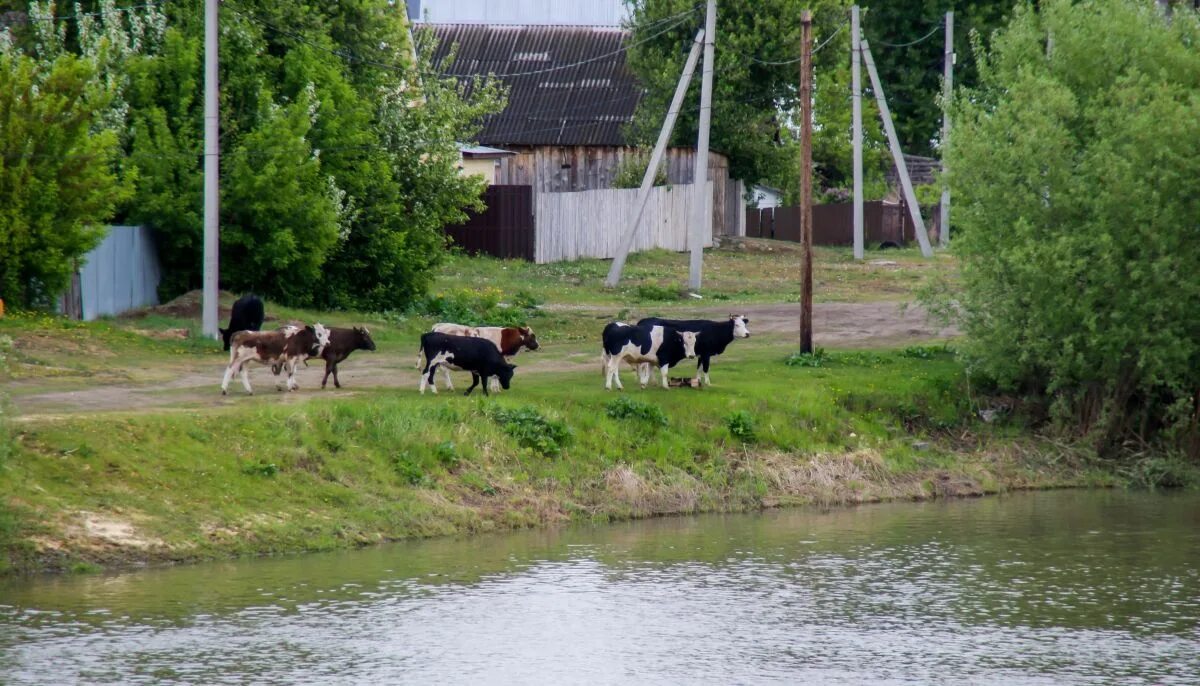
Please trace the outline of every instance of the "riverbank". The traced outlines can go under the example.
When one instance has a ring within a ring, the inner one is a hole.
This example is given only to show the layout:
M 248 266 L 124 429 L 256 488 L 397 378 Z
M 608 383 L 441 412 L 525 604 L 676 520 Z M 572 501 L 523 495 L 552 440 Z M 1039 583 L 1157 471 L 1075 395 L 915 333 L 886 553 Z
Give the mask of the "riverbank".
M 901 350 L 832 352 L 804 365 L 787 366 L 777 344 L 735 345 L 713 370 L 714 388 L 638 391 L 627 372 L 625 393 L 604 392 L 598 369 L 553 371 L 518 376 L 513 390 L 498 396 L 419 395 L 411 388 L 369 387 L 323 394 L 314 390 L 315 368 L 302 392 L 282 396 L 263 386 L 256 397 L 232 396 L 217 407 L 170 407 L 148 412 L 110 412 L 29 419 L 8 424 L 11 443 L 0 474 L 0 492 L 8 493 L 0 519 L 5 574 L 70 571 L 352 547 L 402 539 L 540 526 L 572 521 L 603 521 L 674 514 L 976 495 L 1019 489 L 1111 485 L 1118 480 L 1064 449 L 1028 436 L 1018 428 L 980 421 L 967 394 L 962 366 L 945 347 L 909 347 Z

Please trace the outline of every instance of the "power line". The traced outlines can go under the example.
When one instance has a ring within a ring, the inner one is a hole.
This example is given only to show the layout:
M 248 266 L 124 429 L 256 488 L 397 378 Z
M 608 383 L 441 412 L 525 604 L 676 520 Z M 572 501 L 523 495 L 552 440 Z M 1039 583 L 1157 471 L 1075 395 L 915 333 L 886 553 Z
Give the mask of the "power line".
M 943 29 L 943 26 L 935 26 L 931 31 L 922 37 L 908 43 L 896 44 L 889 43 L 882 41 L 871 41 L 870 45 L 879 45 L 891 48 L 903 48 L 912 46 L 924 42 Z

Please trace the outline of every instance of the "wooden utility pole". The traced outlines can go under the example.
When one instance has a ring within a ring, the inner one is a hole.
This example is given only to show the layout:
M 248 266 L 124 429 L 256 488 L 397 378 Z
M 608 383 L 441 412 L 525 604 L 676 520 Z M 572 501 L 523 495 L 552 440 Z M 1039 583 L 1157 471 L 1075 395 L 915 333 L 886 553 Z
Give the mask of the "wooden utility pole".
M 689 288 L 697 292 L 701 286 L 704 242 L 712 237 L 712 214 L 711 210 L 712 194 L 707 185 L 714 61 L 716 25 L 716 0 L 707 0 L 706 16 L 704 34 L 704 57 L 701 90 L 701 102 L 699 114 L 699 129 L 693 179 L 694 191 L 694 203 L 690 242 Z
M 904 156 L 902 152 L 878 74 L 873 59 L 868 41 L 862 40 L 860 44 L 880 113 L 895 165 L 899 174 L 905 201 L 908 206 L 922 254 L 926 257 L 932 257 L 933 252 L 913 189 Z
M 861 85 L 860 8 L 856 5 L 851 7 L 852 95 L 853 175 L 853 252 L 855 259 L 862 260 L 864 256 L 863 165 L 862 89 Z
M 703 29 L 698 31 L 688 56 L 666 117 L 642 181 L 633 218 L 624 235 L 605 282 L 607 287 L 615 287 L 620 279 L 628 254 L 631 249 L 652 188 L 654 179 L 668 142 L 698 61 L 705 33 Z
M 800 192 L 802 248 L 802 263 L 800 347 L 802 353 L 812 353 L 812 232 L 812 51 L 812 14 L 810 10 L 803 10 L 801 16 L 800 102 L 802 111 L 801 126 Z
M 943 121 L 941 146 L 942 160 L 942 173 L 946 173 L 945 156 L 950 134 L 950 107 L 952 91 L 954 55 L 953 40 L 953 11 L 947 11 L 945 18 L 944 78 L 943 87 Z M 941 194 L 939 243 L 942 248 L 949 246 L 950 222 L 950 191 L 948 186 L 944 186 Z
M 218 98 L 219 0 L 205 0 L 204 143 L 204 174 L 202 310 L 202 335 L 216 338 L 218 333 L 219 215 L 219 102 Z

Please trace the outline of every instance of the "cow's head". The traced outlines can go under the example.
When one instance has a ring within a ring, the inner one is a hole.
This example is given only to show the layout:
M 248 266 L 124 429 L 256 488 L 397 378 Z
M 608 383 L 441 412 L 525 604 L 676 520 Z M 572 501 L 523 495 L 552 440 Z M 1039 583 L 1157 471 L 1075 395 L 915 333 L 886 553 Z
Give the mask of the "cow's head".
M 522 343 L 526 349 L 533 351 L 538 349 L 540 347 L 535 335 L 531 328 L 527 327 L 517 327 L 521 334 Z
M 502 389 L 508 390 L 516 368 L 516 365 L 505 363 L 499 368 L 497 373 Z
M 223 348 L 225 351 L 229 351 L 232 344 L 230 343 L 233 332 L 229 329 L 222 328 L 218 328 L 219 333 L 223 341 Z
M 750 333 L 748 327 L 748 318 L 744 316 L 731 314 L 730 319 L 733 323 L 733 334 L 735 338 L 750 338 Z
M 371 351 L 376 351 L 376 346 L 370 335 L 369 330 L 365 327 L 354 327 L 356 348 Z
M 698 335 L 697 332 L 688 331 L 686 332 L 678 332 L 682 339 L 685 356 L 690 359 L 695 357 L 695 347 Z

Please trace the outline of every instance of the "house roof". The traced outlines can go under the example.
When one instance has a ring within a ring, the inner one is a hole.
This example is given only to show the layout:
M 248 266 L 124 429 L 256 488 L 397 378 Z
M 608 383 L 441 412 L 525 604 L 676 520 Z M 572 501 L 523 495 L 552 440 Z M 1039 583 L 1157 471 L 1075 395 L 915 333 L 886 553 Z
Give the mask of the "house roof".
M 480 159 L 500 158 L 518 154 L 512 151 L 481 145 L 468 146 L 470 145 L 460 145 L 460 152 L 464 157 Z
M 940 161 L 933 158 L 918 156 L 905 153 L 904 157 L 906 166 L 913 186 L 932 184 L 936 182 L 936 174 L 940 169 Z M 893 162 L 884 176 L 890 188 L 899 188 L 901 184 L 897 167 Z
M 627 68 L 622 43 L 628 33 L 617 27 L 583 26 L 529 26 L 462 24 L 430 24 L 439 42 L 434 54 L 435 67 L 458 78 L 494 73 L 508 86 L 508 104 L 504 111 L 487 119 L 478 139 L 481 144 L 500 146 L 527 145 L 626 145 L 622 130 L 631 119 L 643 92 Z M 457 54 L 450 66 L 444 66 L 451 49 L 457 44 Z

